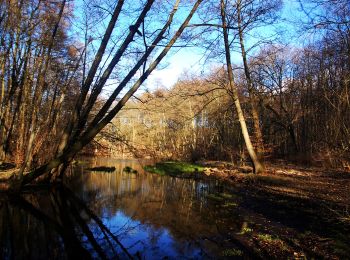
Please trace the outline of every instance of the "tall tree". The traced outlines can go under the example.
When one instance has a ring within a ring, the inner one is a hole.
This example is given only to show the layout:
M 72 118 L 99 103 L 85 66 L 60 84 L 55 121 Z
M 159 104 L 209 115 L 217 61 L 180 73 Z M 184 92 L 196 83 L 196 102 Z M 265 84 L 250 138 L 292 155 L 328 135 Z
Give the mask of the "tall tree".
M 225 48 L 227 71 L 228 78 L 230 90 L 232 93 L 233 100 L 235 105 L 241 127 L 242 134 L 251 160 L 254 168 L 254 173 L 259 173 L 264 171 L 264 167 L 260 162 L 252 144 L 248 131 L 246 123 L 244 116 L 239 99 L 237 88 L 234 81 L 233 71 L 231 59 L 231 54 L 228 35 L 226 8 L 226 4 L 224 0 L 221 0 L 221 8 L 222 29 Z
M 250 97 L 251 110 L 254 126 L 254 137 L 259 158 L 263 156 L 264 149 L 264 145 L 258 109 L 259 101 L 259 95 L 257 90 L 254 86 L 254 82 L 252 81 L 251 70 L 248 61 L 248 52 L 246 46 L 246 37 L 252 30 L 272 24 L 277 19 L 276 12 L 281 8 L 282 2 L 281 0 L 268 1 L 252 0 L 237 0 L 232 4 L 234 8 L 227 8 L 230 13 L 228 14 L 230 23 L 227 26 L 236 28 L 239 41 L 239 46 L 241 54 L 248 92 Z M 259 41 L 265 41 L 265 39 L 259 39 Z

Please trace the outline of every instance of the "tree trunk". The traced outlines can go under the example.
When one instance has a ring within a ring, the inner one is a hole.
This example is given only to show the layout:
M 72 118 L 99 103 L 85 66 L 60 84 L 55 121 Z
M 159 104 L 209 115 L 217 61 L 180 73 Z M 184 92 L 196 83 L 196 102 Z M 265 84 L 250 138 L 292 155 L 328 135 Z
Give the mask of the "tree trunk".
M 264 171 L 264 167 L 260 162 L 257 156 L 251 141 L 244 116 L 240 103 L 237 89 L 234 82 L 233 72 L 232 67 L 230 51 L 228 35 L 227 28 L 225 8 L 226 8 L 224 0 L 221 0 L 221 14 L 223 30 L 225 49 L 227 67 L 230 90 L 232 91 L 232 95 L 238 116 L 240 124 L 243 137 L 251 160 L 253 164 L 254 173 L 260 173 Z
M 251 110 L 252 114 L 254 129 L 254 134 L 255 144 L 257 151 L 257 155 L 260 160 L 263 158 L 264 150 L 263 135 L 260 127 L 258 107 L 256 92 L 254 88 L 250 70 L 247 60 L 247 54 L 245 48 L 243 30 L 241 22 L 241 14 L 240 3 L 237 8 L 238 24 L 238 32 L 240 44 L 242 58 L 243 62 L 244 70 L 248 86 L 248 91 L 250 99 Z

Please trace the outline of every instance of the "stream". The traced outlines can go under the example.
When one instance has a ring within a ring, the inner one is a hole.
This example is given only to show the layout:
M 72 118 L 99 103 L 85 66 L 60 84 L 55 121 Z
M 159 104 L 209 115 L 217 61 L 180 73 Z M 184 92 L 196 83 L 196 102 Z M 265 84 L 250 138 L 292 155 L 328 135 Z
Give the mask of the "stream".
M 234 244 L 226 245 L 225 234 L 231 232 L 239 232 L 244 224 L 244 218 L 238 214 L 232 216 L 232 209 L 228 217 L 226 207 L 219 206 L 215 198 L 210 198 L 210 194 L 224 193 L 226 189 L 216 180 L 207 181 L 177 178 L 146 173 L 141 169 L 144 162 L 132 159 L 90 158 L 77 165 L 73 166 L 66 178 L 67 188 L 58 188 L 15 196 L 0 197 L 0 259 L 69 259 L 73 258 L 122 259 L 134 258 L 145 259 L 211 259 L 223 256 L 225 248 L 235 248 Z M 117 168 L 112 172 L 87 171 L 88 167 L 107 166 Z M 122 172 L 127 165 L 138 172 L 136 173 Z

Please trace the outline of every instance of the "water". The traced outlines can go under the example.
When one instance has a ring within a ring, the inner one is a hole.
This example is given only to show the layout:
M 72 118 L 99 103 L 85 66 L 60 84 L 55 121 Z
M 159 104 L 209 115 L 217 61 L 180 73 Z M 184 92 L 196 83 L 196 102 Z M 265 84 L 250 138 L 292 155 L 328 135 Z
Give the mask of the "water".
M 19 197 L 1 197 L 0 202 L 0 259 L 46 259 L 87 258 L 128 259 L 128 254 L 134 258 L 151 259 L 205 259 L 220 257 L 226 246 L 225 233 L 238 231 L 244 222 L 238 213 L 234 216 L 215 201 L 209 198 L 208 194 L 223 192 L 223 187 L 216 181 L 198 181 L 144 173 L 138 160 L 120 160 L 104 158 L 93 158 L 82 165 L 76 166 L 67 178 L 68 188 L 60 188 L 23 195 Z M 96 166 L 116 166 L 115 172 L 90 172 L 85 169 Z M 125 165 L 137 170 L 138 174 L 122 172 Z M 235 245 L 229 245 L 230 249 Z

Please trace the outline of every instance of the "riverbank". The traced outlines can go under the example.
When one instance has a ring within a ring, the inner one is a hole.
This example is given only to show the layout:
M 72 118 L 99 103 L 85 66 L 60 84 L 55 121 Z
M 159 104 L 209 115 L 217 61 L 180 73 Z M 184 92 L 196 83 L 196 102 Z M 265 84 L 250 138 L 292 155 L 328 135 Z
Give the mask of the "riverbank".
M 224 226 L 218 226 L 226 240 L 235 242 L 241 245 L 242 252 L 247 252 L 256 256 L 267 258 L 290 258 L 301 259 L 305 257 L 341 259 L 347 258 L 350 254 L 350 197 L 349 193 L 350 187 L 350 173 L 319 168 L 304 168 L 299 166 L 287 164 L 268 164 L 265 174 L 253 175 L 250 167 L 235 167 L 234 165 L 222 162 L 200 162 L 196 165 L 192 165 L 192 169 L 201 168 L 184 174 L 184 178 L 213 178 L 219 181 L 220 185 L 225 187 L 226 193 L 209 194 L 208 199 L 214 200 L 219 208 L 223 208 L 229 218 L 238 212 L 248 217 L 246 226 L 238 234 L 227 232 Z M 240 252 L 232 250 L 228 247 L 226 253 L 232 256 L 239 256 Z M 155 168 L 162 168 L 162 164 L 158 163 Z M 176 177 L 183 177 L 179 172 Z

